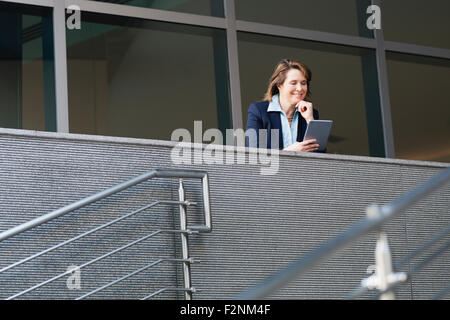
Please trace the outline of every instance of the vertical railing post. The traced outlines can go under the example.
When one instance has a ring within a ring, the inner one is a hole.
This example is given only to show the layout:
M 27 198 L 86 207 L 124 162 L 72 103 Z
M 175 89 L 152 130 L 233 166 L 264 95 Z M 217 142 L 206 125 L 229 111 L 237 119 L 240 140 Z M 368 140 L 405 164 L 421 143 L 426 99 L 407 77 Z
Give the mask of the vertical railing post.
M 362 280 L 362 287 L 369 289 L 377 289 L 381 292 L 380 299 L 383 300 L 395 300 L 395 294 L 393 290 L 387 290 L 393 285 L 399 282 L 403 282 L 407 280 L 407 275 L 404 273 L 394 273 L 393 271 L 391 254 L 387 238 L 387 234 L 383 232 L 381 226 L 377 229 L 378 238 L 375 251 L 376 271 L 374 275 Z M 382 217 L 379 205 L 372 205 L 367 208 L 367 217 L 375 219 Z
M 185 300 L 191 300 L 192 298 L 191 284 L 190 269 L 190 263 L 186 261 L 187 262 L 183 262 L 184 286 L 186 290 L 185 295 Z M 182 255 L 182 259 L 189 260 L 188 235 L 186 232 L 181 233 Z M 187 231 L 186 204 L 180 204 L 180 227 L 181 231 Z M 179 201 L 185 201 L 185 193 L 183 183 L 183 179 L 179 178 Z
M 389 277 L 393 274 L 391 254 L 387 240 L 387 236 L 384 232 L 380 231 L 378 233 L 378 238 L 375 255 L 376 261 L 376 273 L 378 277 L 379 285 L 378 289 L 382 292 L 388 289 L 391 283 Z M 395 295 L 392 290 L 382 294 L 380 297 L 381 300 L 395 300 Z

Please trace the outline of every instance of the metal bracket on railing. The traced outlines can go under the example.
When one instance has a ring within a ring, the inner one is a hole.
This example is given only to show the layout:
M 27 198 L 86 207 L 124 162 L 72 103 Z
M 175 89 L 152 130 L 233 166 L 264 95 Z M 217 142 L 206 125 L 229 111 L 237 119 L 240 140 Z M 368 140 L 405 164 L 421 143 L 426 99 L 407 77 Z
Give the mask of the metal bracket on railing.
M 371 276 L 361 281 L 361 286 L 370 290 L 375 289 L 385 293 L 380 295 L 380 300 L 391 300 L 395 299 L 395 295 L 393 291 L 387 289 L 389 288 L 397 283 L 407 281 L 407 274 L 402 272 L 398 273 L 394 273 L 393 271 L 391 254 L 386 233 L 379 230 L 378 233 L 378 238 L 375 253 L 375 258 L 376 262 L 375 269 L 375 273 Z M 380 207 L 376 205 L 367 207 L 367 217 L 369 218 L 377 219 L 381 218 Z
M 361 281 L 361 285 L 369 290 L 376 289 L 382 292 L 386 291 L 387 289 L 400 282 L 405 282 L 407 279 L 407 274 L 403 272 L 395 273 L 393 272 L 392 267 L 391 255 L 386 234 L 380 231 L 375 253 L 376 263 L 375 273 L 371 276 Z M 391 300 L 395 299 L 395 295 L 393 291 L 388 291 L 380 295 L 380 300 Z

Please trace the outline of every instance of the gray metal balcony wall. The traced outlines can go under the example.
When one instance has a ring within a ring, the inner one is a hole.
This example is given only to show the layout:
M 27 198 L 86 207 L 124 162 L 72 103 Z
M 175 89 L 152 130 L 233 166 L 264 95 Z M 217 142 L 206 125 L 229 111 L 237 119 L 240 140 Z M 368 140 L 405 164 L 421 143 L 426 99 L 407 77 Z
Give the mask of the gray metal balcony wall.
M 4 230 L 128 179 L 154 168 L 184 168 L 207 170 L 210 178 L 213 232 L 190 237 L 190 254 L 202 263 L 192 265 L 192 284 L 201 291 L 194 294 L 194 299 L 228 299 L 335 235 L 365 216 L 365 207 L 372 203 L 386 203 L 431 177 L 449 164 L 324 154 L 306 154 L 280 153 L 278 174 L 271 176 L 260 175 L 261 164 L 248 164 L 248 151 L 245 164 L 198 164 L 178 166 L 171 162 L 171 152 L 175 142 L 0 129 L 0 232 Z M 173 228 L 178 222 L 178 208 L 161 205 L 99 234 L 4 273 L 0 278 L 1 299 L 65 271 L 69 265 L 77 265 L 159 228 Z M 0 244 L 0 268 L 48 246 L 157 199 L 176 199 L 178 184 L 176 180 L 156 179 L 78 211 Z M 272 298 L 293 299 L 340 298 L 357 286 L 362 278 L 367 277 L 366 268 L 374 263 L 375 234 L 369 234 L 363 239 L 274 294 Z M 174 257 L 174 251 L 179 252 L 179 235 L 166 234 L 81 271 L 81 290 L 69 290 L 66 286 L 66 277 L 21 297 L 26 299 L 45 298 L 74 298 L 98 286 L 162 257 Z M 392 221 L 385 228 L 389 237 L 394 263 L 449 223 L 450 186 L 446 186 Z M 89 298 L 140 298 L 162 287 L 183 284 L 180 265 L 168 262 L 160 265 L 97 294 Z M 396 291 L 400 299 L 427 299 L 450 281 L 450 254 L 441 256 Z M 186 199 L 201 202 L 201 185 L 194 180 L 186 182 Z M 197 223 L 202 215 L 202 207 L 189 207 L 188 223 Z M 183 298 L 181 293 L 167 292 L 157 297 L 167 299 Z M 424 257 L 418 257 L 397 271 L 407 271 Z

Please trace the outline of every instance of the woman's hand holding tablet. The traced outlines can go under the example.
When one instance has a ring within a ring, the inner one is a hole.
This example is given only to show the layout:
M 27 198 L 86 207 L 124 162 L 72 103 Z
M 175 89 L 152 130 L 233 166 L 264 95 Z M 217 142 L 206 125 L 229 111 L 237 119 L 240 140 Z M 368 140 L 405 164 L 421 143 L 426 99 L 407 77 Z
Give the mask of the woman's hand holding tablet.
M 304 141 L 311 139 L 316 139 L 318 144 L 319 144 L 318 151 L 323 151 L 326 149 L 327 143 L 333 122 L 332 120 L 310 120 L 304 136 Z

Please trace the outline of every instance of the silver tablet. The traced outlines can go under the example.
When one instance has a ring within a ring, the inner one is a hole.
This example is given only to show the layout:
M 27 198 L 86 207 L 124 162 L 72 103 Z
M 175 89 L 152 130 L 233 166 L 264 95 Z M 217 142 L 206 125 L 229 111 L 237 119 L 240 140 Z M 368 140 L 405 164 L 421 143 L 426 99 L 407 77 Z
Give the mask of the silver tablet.
M 311 120 L 308 125 L 305 133 L 304 140 L 313 138 L 317 140 L 319 147 L 318 151 L 323 151 L 326 149 L 327 143 L 333 122 L 332 120 Z

